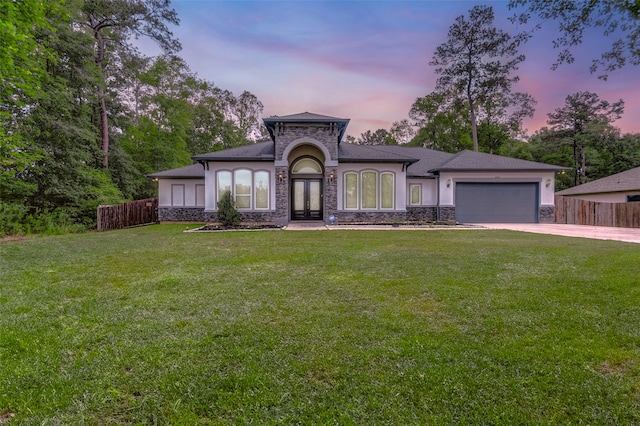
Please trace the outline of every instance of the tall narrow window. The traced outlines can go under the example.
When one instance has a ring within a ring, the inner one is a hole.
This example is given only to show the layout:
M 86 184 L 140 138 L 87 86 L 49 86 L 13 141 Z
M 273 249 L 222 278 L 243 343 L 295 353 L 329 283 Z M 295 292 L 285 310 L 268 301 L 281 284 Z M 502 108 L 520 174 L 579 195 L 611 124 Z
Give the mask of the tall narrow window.
M 419 184 L 413 184 L 411 185 L 410 186 L 410 205 L 420 205 L 421 203 L 421 185 Z
M 224 194 L 231 191 L 232 180 L 232 176 L 231 172 L 227 171 L 217 171 L 217 201 L 219 202 Z
M 362 172 L 362 209 L 377 209 L 377 173 L 373 171 Z
M 241 169 L 234 172 L 235 193 L 234 195 L 237 209 L 251 209 L 252 187 L 252 174 L 250 170 Z
M 269 209 L 269 176 L 268 172 L 263 171 L 259 171 L 254 173 L 255 209 Z
M 345 183 L 344 181 L 345 189 L 345 209 L 358 209 L 358 174 L 352 172 L 345 174 Z
M 381 209 L 392 209 L 394 206 L 394 177 L 393 173 L 381 173 L 380 177 L 381 193 Z

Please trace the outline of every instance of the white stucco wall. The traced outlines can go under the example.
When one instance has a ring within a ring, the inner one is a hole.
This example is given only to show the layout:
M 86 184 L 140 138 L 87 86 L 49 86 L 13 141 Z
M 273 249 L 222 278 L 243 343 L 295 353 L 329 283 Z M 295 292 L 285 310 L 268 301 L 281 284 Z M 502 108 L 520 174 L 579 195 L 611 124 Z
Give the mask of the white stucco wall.
M 402 164 L 394 163 L 340 163 L 338 166 L 337 187 L 338 194 L 338 210 L 344 210 L 344 173 L 349 172 L 360 172 L 368 170 L 373 170 L 379 173 L 384 172 L 391 172 L 395 174 L 395 190 L 394 209 L 381 209 L 372 211 L 406 211 L 406 192 L 407 188 L 406 179 L 406 174 L 402 169 Z M 369 208 L 367 211 L 371 211 Z
M 540 206 L 554 206 L 554 172 L 481 172 L 449 173 L 445 172 L 440 174 L 439 188 L 440 190 L 440 206 L 454 206 L 455 183 L 462 182 L 504 183 L 535 182 L 540 184 Z
M 205 207 L 205 180 L 201 179 L 158 179 L 158 186 L 159 207 Z
M 415 179 L 407 178 L 406 187 L 406 205 L 409 206 L 410 204 L 410 188 L 412 184 L 417 184 L 421 185 L 421 206 L 437 206 L 437 181 L 435 178 L 431 179 Z
M 270 197 L 269 206 L 269 211 L 274 210 L 276 205 L 275 194 L 275 165 L 271 162 L 209 162 L 209 170 L 205 170 L 205 183 L 206 187 L 205 202 L 205 211 L 213 211 L 217 210 L 217 194 L 216 171 L 233 171 L 239 169 L 246 169 L 254 171 L 267 171 L 269 174 L 269 193 Z
M 627 192 L 604 193 L 592 194 L 585 194 L 566 196 L 569 197 L 589 201 L 611 203 L 623 203 L 627 202 L 627 196 L 636 195 L 640 195 L 640 191 L 631 191 Z

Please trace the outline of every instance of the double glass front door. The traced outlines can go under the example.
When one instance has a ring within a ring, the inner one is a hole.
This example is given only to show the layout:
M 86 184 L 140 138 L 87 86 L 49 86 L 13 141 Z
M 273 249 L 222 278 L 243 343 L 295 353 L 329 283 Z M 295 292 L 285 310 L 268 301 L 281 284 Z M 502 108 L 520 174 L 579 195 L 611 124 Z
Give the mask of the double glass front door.
M 322 179 L 298 178 L 292 179 L 292 219 L 297 220 L 322 220 Z

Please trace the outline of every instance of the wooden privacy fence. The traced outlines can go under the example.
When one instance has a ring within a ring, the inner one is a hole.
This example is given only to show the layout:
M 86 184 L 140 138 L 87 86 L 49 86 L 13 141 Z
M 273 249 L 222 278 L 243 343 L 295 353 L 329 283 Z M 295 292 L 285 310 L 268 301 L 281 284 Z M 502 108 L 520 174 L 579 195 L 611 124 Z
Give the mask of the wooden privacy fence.
M 640 228 L 640 202 L 614 203 L 595 202 L 577 199 L 572 197 L 555 196 L 555 213 L 554 222 L 561 224 L 572 224 L 602 226 L 634 228 Z
M 97 230 L 102 231 L 120 229 L 128 227 L 157 223 L 158 221 L 158 198 L 150 198 L 116 205 L 108 206 L 99 206 L 97 209 Z

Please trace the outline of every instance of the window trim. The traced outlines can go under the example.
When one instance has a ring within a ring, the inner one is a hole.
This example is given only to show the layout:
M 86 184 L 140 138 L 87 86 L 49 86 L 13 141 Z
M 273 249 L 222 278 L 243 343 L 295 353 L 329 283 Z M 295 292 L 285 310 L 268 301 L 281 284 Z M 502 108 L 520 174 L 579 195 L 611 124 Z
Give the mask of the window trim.
M 395 173 L 387 171 L 379 172 L 379 190 L 380 194 L 379 199 L 379 210 L 394 210 L 395 208 L 396 191 L 395 190 Z M 383 207 L 383 176 L 390 175 L 391 177 L 391 207 Z
M 348 171 L 343 174 L 344 182 L 343 188 L 344 198 L 344 206 L 343 206 L 345 210 L 360 210 L 360 173 L 353 171 Z M 355 207 L 348 207 L 347 180 L 347 175 L 354 175 L 356 180 L 355 185 Z
M 396 201 L 397 197 L 396 182 L 396 172 L 388 170 L 362 169 L 364 170 L 347 170 L 342 173 L 343 182 L 342 189 L 343 209 L 351 211 L 391 211 L 396 210 Z M 374 173 L 376 177 L 375 182 L 376 186 L 375 191 L 375 207 L 363 207 L 363 197 L 364 193 L 363 188 L 363 175 L 366 173 Z M 382 199 L 383 193 L 382 186 L 382 180 L 384 175 L 390 175 L 392 179 L 391 186 L 391 207 L 382 207 Z M 347 182 L 350 175 L 356 176 L 356 182 L 355 207 L 349 207 L 347 188 Z
M 418 206 L 422 205 L 422 184 L 413 183 L 409 185 L 409 205 L 412 206 Z M 418 188 L 418 198 L 417 203 L 413 203 L 413 188 L 417 188 L 416 187 Z
M 268 170 L 262 169 L 255 170 L 244 167 L 240 167 L 233 169 L 226 169 L 216 170 L 215 175 L 215 198 L 218 203 L 222 194 L 220 190 L 220 181 L 219 177 L 221 173 L 229 173 L 231 178 L 230 185 L 230 189 L 233 199 L 234 205 L 238 211 L 244 212 L 253 211 L 267 211 L 271 209 L 271 194 L 272 186 L 271 177 L 272 173 Z M 236 173 L 242 171 L 248 171 L 250 175 L 250 190 L 248 194 L 241 194 L 242 197 L 249 197 L 249 203 L 250 207 L 237 207 L 237 195 L 235 190 L 236 182 Z M 256 173 L 266 173 L 267 195 L 267 207 L 256 207 Z M 217 209 L 217 203 L 216 204 L 216 211 Z

